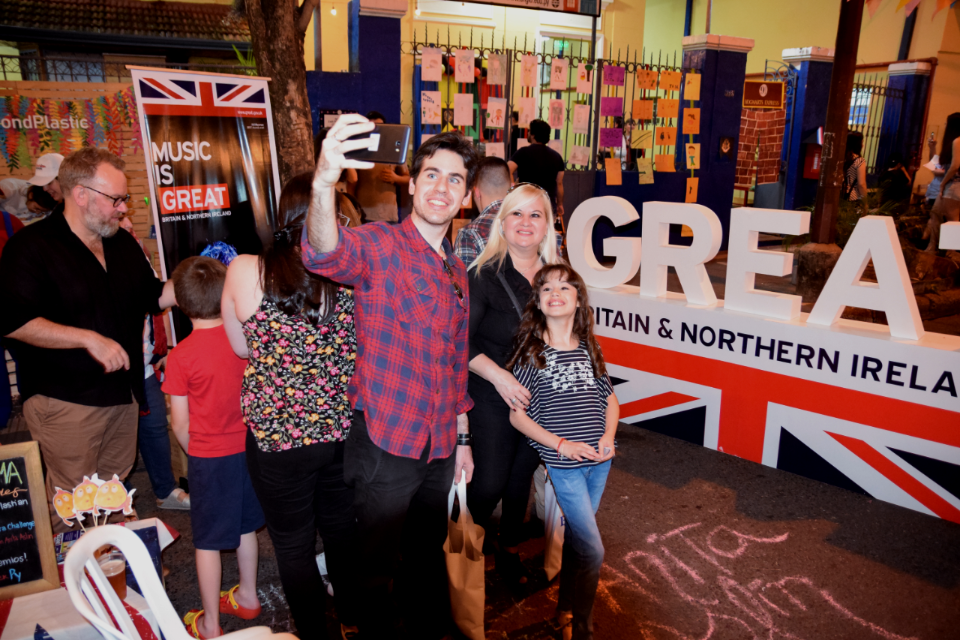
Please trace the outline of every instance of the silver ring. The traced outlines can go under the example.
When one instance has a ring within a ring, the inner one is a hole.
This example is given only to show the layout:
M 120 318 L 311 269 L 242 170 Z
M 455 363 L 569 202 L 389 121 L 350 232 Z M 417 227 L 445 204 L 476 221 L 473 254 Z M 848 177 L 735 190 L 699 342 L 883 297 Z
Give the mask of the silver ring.
M 509 401 L 511 401 L 511 404 L 515 404 L 517 399 L 513 398 Z

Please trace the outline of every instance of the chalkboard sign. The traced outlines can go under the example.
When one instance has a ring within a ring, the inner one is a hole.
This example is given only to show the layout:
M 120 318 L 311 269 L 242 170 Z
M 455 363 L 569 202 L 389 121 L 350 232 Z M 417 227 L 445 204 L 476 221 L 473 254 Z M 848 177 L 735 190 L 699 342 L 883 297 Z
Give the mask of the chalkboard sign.
M 0 447 L 0 601 L 33 593 L 59 588 L 60 584 L 54 551 L 49 511 L 41 468 L 39 448 L 35 441 Z

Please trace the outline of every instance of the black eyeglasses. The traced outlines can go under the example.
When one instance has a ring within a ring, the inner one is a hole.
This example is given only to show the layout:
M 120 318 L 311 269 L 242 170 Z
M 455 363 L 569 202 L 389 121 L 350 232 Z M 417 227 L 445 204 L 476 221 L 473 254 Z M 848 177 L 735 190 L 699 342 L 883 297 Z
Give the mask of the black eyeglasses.
M 442 259 L 443 266 L 452 284 L 461 306 L 463 308 L 464 300 L 464 294 L 462 289 L 459 284 L 458 284 L 446 259 Z
M 122 203 L 126 204 L 130 201 L 132 196 L 130 194 L 126 194 L 122 196 L 116 196 L 110 195 L 88 186 L 84 185 L 79 185 L 85 188 L 95 192 L 106 197 L 107 198 L 112 200 L 114 208 L 118 207 Z

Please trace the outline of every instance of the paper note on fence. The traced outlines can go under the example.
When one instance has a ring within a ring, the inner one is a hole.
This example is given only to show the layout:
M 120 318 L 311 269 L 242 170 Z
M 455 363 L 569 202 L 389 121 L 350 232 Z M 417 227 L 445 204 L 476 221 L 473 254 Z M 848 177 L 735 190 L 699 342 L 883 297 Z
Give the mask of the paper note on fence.
M 487 142 L 485 145 L 485 153 L 486 157 L 496 157 L 501 159 L 505 159 L 504 153 L 505 151 L 503 142 Z
M 673 146 L 676 142 L 676 127 L 660 127 L 656 129 L 655 140 L 655 144 L 658 146 Z
M 683 100 L 689 100 L 696 101 L 700 100 L 701 75 L 697 73 L 688 73 L 684 76 L 684 83 Z
M 577 77 L 577 92 L 589 94 L 592 93 L 592 88 L 593 70 L 587 70 L 585 63 L 582 62 L 578 64 Z
M 472 49 L 459 49 L 456 53 L 455 81 L 459 83 L 473 83 L 475 80 L 474 65 L 474 53 Z
M 590 105 L 574 105 L 573 123 L 572 128 L 574 134 L 589 134 L 589 125 Z
M 473 113 L 473 94 L 454 94 L 454 126 L 474 126 Z
M 654 133 L 654 129 L 638 129 L 634 128 L 632 132 L 631 136 L 631 148 L 636 149 L 652 149 L 653 145 Z
M 658 72 L 654 70 L 644 69 L 637 69 L 636 74 L 637 89 L 648 90 L 657 90 Z
M 562 157 L 564 153 L 563 142 L 561 139 L 551 139 L 547 146 L 557 152 Z
M 691 178 L 687 178 L 686 183 L 685 202 L 690 203 L 694 203 L 697 201 L 698 187 L 698 177 L 693 177 Z
M 655 164 L 657 172 L 675 172 L 674 155 L 672 154 L 655 155 Z
M 625 67 L 610 65 L 603 67 L 603 85 L 616 86 L 624 86 L 625 71 L 626 71 Z
M 522 97 L 518 100 L 519 104 L 519 126 L 522 128 L 528 128 L 531 121 L 536 119 L 535 101 L 533 97 Z
M 623 97 L 602 97 L 600 103 L 600 116 L 606 116 L 619 117 L 623 115 Z
M 617 186 L 622 185 L 622 176 L 621 163 L 619 158 L 614 158 L 606 157 L 604 160 L 606 179 L 606 186 Z
M 533 55 L 523 55 L 521 58 L 521 86 L 528 87 L 532 87 L 536 86 L 537 64 L 537 58 Z
M 639 176 L 639 184 L 654 184 L 654 173 L 652 163 L 649 158 L 637 158 L 637 169 Z
M 440 50 L 435 48 L 423 48 L 421 56 L 421 81 L 428 82 L 438 82 L 442 80 L 442 55 Z
M 421 119 L 423 124 L 441 124 L 441 91 L 421 91 Z
M 552 99 L 549 101 L 548 122 L 552 129 L 563 129 L 565 122 L 565 109 L 563 100 L 557 99 Z
M 667 119 L 678 117 L 679 101 L 676 99 L 672 99 L 660 98 L 657 102 L 657 117 Z
M 645 120 L 653 119 L 653 100 L 634 100 L 632 106 L 632 116 L 636 121 Z
M 680 72 L 674 71 L 662 71 L 660 74 L 660 79 L 659 88 L 664 91 L 679 91 L 681 83 L 681 76 Z
M 487 80 L 487 85 L 504 85 L 506 81 L 506 68 L 508 63 L 506 54 L 494 54 L 492 53 L 488 55 L 487 66 L 488 71 Z
M 569 60 L 564 58 L 553 58 L 551 65 L 550 90 L 563 90 L 567 89 L 567 80 L 568 76 Z
M 486 121 L 486 128 L 503 129 L 507 112 L 506 98 L 488 98 Z
M 570 164 L 585 167 L 589 164 L 590 148 L 586 146 L 578 145 L 574 145 L 570 158 Z
M 620 147 L 623 139 L 622 130 L 619 128 L 600 128 L 599 147 Z
M 686 135 L 691 134 L 695 135 L 700 133 L 700 108 L 687 108 L 683 110 L 683 116 L 682 120 L 683 124 L 683 134 Z
M 688 169 L 701 169 L 700 158 L 700 143 L 685 143 L 683 146 L 686 165 Z

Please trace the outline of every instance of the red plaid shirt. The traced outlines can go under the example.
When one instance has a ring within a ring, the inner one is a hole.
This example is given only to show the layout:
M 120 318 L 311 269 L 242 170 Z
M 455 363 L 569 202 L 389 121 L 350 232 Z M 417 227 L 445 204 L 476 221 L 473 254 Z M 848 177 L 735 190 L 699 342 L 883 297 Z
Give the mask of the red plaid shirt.
M 318 253 L 308 242 L 305 226 L 301 243 L 304 265 L 311 271 L 355 288 L 358 341 L 358 362 L 347 393 L 356 410 L 364 411 L 371 439 L 382 449 L 397 456 L 420 458 L 429 438 L 431 448 L 429 459 L 450 457 L 456 445 L 456 417 L 474 406 L 467 392 L 468 358 L 468 306 L 466 269 L 445 239 L 442 244 L 448 263 L 465 297 L 461 303 L 436 251 L 427 243 L 409 217 L 399 226 L 376 223 L 352 229 L 341 227 L 337 248 L 326 254 Z

